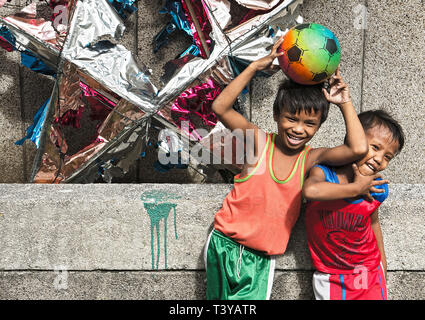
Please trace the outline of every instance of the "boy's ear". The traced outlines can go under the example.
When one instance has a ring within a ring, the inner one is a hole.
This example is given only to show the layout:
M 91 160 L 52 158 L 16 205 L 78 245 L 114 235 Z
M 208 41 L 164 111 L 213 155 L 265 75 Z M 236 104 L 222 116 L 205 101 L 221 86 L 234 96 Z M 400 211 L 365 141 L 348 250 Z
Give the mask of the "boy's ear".
M 273 113 L 273 117 L 275 122 L 278 122 L 279 118 L 279 117 L 280 116 L 275 113 Z

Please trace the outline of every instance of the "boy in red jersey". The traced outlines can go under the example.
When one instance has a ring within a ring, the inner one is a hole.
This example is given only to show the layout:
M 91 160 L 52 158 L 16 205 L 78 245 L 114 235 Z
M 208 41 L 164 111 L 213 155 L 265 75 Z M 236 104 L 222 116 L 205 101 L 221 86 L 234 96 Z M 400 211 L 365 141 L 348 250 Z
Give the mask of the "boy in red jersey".
M 381 230 L 378 217 L 378 208 L 388 195 L 387 181 L 382 179 L 378 173 L 386 168 L 393 157 L 400 152 L 404 144 L 404 136 L 401 126 L 383 110 L 362 112 L 359 117 L 367 137 L 369 150 L 366 156 L 351 165 L 333 167 L 320 165 L 313 168 L 303 187 L 303 196 L 307 201 L 305 222 L 308 242 L 313 264 L 317 270 L 313 277 L 313 288 L 316 299 L 323 300 L 387 300 L 386 273 L 387 266 Z
M 274 271 L 274 256 L 285 252 L 290 233 L 298 217 L 301 201 L 301 192 L 304 176 L 315 164 L 322 163 L 338 166 L 355 161 L 365 155 L 367 151 L 366 138 L 350 98 L 348 86 L 343 81 L 338 70 L 330 81 L 329 94 L 322 85 L 302 86 L 289 81 L 280 86 L 273 108 L 273 115 L 278 127 L 278 134 L 268 134 L 239 114 L 232 107 L 238 96 L 257 72 L 266 69 L 280 54 L 277 50 L 283 40 L 283 36 L 274 45 L 269 55 L 252 63 L 224 89 L 214 102 L 212 108 L 221 122 L 229 129 L 242 131 L 246 140 L 247 149 L 252 148 L 258 162 L 246 161 L 241 173 L 235 177 L 233 189 L 226 197 L 221 208 L 215 217 L 213 230 L 208 238 L 205 250 L 205 262 L 207 274 L 207 299 L 269 299 Z M 306 145 L 317 131 L 328 114 L 329 102 L 336 104 L 340 109 L 344 117 L 347 133 L 346 143 L 334 148 L 320 148 L 312 149 Z M 253 141 L 248 140 L 252 132 Z

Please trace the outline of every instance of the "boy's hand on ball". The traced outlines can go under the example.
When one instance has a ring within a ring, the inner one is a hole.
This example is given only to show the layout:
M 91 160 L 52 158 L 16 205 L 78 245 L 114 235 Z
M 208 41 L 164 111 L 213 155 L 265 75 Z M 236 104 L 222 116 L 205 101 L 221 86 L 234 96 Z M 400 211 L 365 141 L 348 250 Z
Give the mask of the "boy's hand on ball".
M 275 43 L 273 46 L 271 51 L 269 55 L 264 57 L 257 60 L 250 64 L 256 69 L 254 70 L 259 71 L 264 70 L 270 67 L 275 59 L 280 56 L 284 54 L 283 51 L 278 51 L 279 48 L 283 41 L 284 37 L 282 35 Z
M 335 74 L 328 80 L 329 86 L 329 93 L 326 89 L 322 89 L 323 93 L 328 101 L 339 106 L 343 104 L 351 101 L 349 88 L 347 83 L 344 82 L 340 73 L 340 67 L 338 67 Z

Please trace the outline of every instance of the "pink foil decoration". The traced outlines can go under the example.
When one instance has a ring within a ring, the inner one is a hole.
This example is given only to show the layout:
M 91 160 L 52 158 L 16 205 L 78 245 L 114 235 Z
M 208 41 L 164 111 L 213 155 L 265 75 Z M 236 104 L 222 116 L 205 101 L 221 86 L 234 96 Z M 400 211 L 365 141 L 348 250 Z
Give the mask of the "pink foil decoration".
M 82 82 L 80 82 L 80 87 L 82 91 L 82 95 L 83 95 L 86 97 L 94 97 L 98 100 L 103 102 L 104 104 L 108 105 L 113 109 L 116 105 L 116 103 L 104 96 L 94 89 L 93 89 L 84 83 Z
M 82 114 L 84 110 L 84 106 L 80 107 L 76 110 L 72 109 L 67 110 L 60 118 L 60 124 L 62 125 L 71 126 L 75 128 L 79 128 L 81 127 L 80 122 L 82 118 Z M 55 123 L 59 123 L 59 118 L 55 118 Z
M 63 68 L 63 74 L 59 86 L 59 102 L 56 106 L 54 115 L 55 123 L 60 123 L 63 125 L 69 125 L 80 129 L 80 122 L 84 108 L 84 104 L 81 99 L 81 89 L 79 85 L 80 79 L 78 72 L 74 65 L 66 61 Z
M 80 81 L 80 87 L 82 91 L 82 96 L 85 96 L 88 103 L 91 111 L 90 116 L 91 121 L 99 120 L 100 121 L 97 126 L 97 130 L 101 126 L 103 121 L 107 118 L 110 112 L 115 108 L 116 104 L 112 101 L 87 85 Z
M 241 5 L 248 8 L 256 10 L 267 10 L 272 9 L 282 2 L 282 0 L 234 0 L 237 2 Z
M 53 12 L 52 13 L 52 18 L 51 16 L 52 23 L 60 14 L 61 16 L 61 12 L 54 13 L 54 10 L 56 6 L 62 6 L 67 8 L 68 6 L 68 0 L 51 0 L 49 3 L 49 7 L 51 8 Z
M 267 10 L 255 10 L 251 9 L 243 18 L 238 24 L 241 24 L 255 17 L 256 16 L 264 14 L 271 12 L 274 8 L 275 7 L 280 4 L 284 0 L 281 0 L 273 7 Z
M 182 122 L 185 121 L 189 122 L 189 128 L 183 128 L 183 130 L 188 129 L 188 133 L 197 140 L 203 139 L 197 132 L 194 125 L 190 118 L 190 114 L 195 114 L 208 126 L 215 126 L 218 120 L 211 108 L 213 101 L 221 93 L 221 89 L 211 78 L 205 83 L 185 90 L 174 102 L 171 108 L 171 114 L 178 127 L 182 129 Z M 177 120 L 174 118 L 177 117 Z
M 24 8 L 17 14 L 5 17 L 3 19 L 8 22 L 25 32 L 44 42 L 49 44 L 57 49 L 61 48 L 63 40 L 60 36 L 56 31 L 53 25 L 52 21 L 47 21 L 43 18 L 37 18 L 37 3 L 34 2 Z M 57 4 L 53 5 L 56 6 Z
M 12 45 L 7 42 L 4 38 L 0 37 L 0 47 L 1 47 L 7 51 L 10 52 L 12 52 L 14 48 L 13 47 Z
M 194 1 L 190 0 L 191 2 L 197 18 L 201 27 L 205 40 L 209 48 L 211 48 L 211 40 L 209 35 L 212 30 L 210 23 L 208 19 L 208 10 L 204 6 L 203 1 L 198 1 L 200 0 Z M 180 0 L 185 11 L 186 17 L 190 25 L 191 29 L 195 42 L 196 46 L 199 48 L 201 57 L 203 58 L 207 58 L 207 54 L 204 49 L 201 42 L 200 38 L 188 9 L 184 0 Z

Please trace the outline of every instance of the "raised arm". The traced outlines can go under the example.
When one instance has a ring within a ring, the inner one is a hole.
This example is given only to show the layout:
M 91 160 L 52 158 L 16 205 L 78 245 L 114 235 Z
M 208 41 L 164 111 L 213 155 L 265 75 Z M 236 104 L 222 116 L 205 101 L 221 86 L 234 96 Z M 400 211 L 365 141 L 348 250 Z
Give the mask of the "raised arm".
M 351 100 L 348 86 L 342 79 L 339 67 L 338 68 L 335 75 L 329 80 L 330 88 L 329 94 L 324 88 L 323 92 L 326 98 L 329 102 L 337 105 L 340 109 L 344 118 L 346 129 L 346 142 L 339 146 L 331 148 L 319 148 L 312 150 L 310 154 L 311 160 L 310 166 L 320 163 L 328 164 L 334 166 L 339 166 L 354 162 L 364 156 L 368 151 L 368 146 L 365 134 Z
M 284 53 L 278 53 L 277 50 L 282 42 L 284 37 L 280 37 L 274 45 L 269 55 L 253 62 L 227 86 L 215 100 L 212 105 L 212 108 L 218 118 L 225 126 L 231 130 L 238 129 L 244 130 L 248 129 L 257 128 L 254 124 L 250 123 L 247 119 L 233 109 L 233 106 L 237 98 L 245 87 L 255 75 L 257 71 L 263 70 L 269 67 L 272 63 L 274 59 L 283 54 Z
M 378 174 L 367 176 L 363 176 L 358 170 L 357 166 L 353 164 L 354 175 L 354 180 L 352 183 L 344 184 L 339 184 L 325 181 L 325 176 L 323 172 L 318 166 L 311 169 L 309 176 L 304 183 L 302 194 L 305 199 L 313 201 L 325 201 L 349 198 L 354 198 L 360 196 L 365 196 L 367 200 L 372 201 L 373 199 L 369 192 L 381 193 L 385 190 L 375 188 L 375 186 L 384 184 L 390 182 L 387 180 L 374 180 L 382 177 Z

